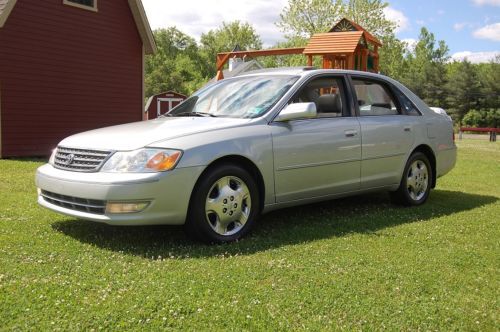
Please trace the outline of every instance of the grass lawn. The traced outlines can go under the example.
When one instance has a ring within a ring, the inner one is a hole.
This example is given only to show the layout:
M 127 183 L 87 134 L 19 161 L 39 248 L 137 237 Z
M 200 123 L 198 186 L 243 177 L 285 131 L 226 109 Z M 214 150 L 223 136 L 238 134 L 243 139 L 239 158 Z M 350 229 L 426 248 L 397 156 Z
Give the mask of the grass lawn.
M 383 330 L 464 330 L 499 331 L 500 286 L 500 143 L 472 140 L 459 141 L 459 159 L 456 167 L 451 173 L 440 179 L 427 204 L 418 208 L 402 208 L 391 205 L 385 193 L 332 201 L 274 212 L 263 217 L 250 236 L 239 242 L 228 245 L 208 246 L 189 241 L 179 227 L 118 228 L 74 219 L 56 214 L 37 206 L 34 173 L 40 162 L 11 160 L 0 160 L 0 330 L 130 330 L 153 329 L 204 330 Z

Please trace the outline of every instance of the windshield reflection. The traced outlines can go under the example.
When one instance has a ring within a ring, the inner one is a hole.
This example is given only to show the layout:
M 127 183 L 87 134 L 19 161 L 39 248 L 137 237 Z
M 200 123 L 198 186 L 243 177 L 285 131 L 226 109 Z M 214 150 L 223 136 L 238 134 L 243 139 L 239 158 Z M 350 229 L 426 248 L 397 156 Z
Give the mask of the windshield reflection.
M 252 118 L 259 117 L 268 111 L 290 88 L 295 83 L 298 78 L 297 76 L 279 75 L 266 75 L 264 76 L 250 76 L 235 78 L 224 80 L 205 88 L 201 89 L 192 96 L 166 114 L 168 116 L 202 116 L 221 117 Z

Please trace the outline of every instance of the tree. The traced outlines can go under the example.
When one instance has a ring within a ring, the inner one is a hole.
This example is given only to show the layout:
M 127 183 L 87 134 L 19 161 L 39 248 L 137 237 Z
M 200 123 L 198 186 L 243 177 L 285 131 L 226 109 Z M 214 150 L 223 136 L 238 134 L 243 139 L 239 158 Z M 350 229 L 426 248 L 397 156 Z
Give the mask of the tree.
M 227 23 L 223 22 L 221 27 L 215 30 L 211 30 L 206 33 L 201 35 L 200 41 L 201 45 L 201 55 L 203 58 L 203 62 L 205 65 L 203 69 L 203 75 L 210 78 L 216 75 L 216 71 L 215 62 L 217 53 L 232 51 L 237 44 L 242 50 L 249 49 L 262 49 L 262 44 L 261 39 L 255 30 L 250 24 L 237 21 Z
M 480 87 L 475 66 L 466 60 L 460 62 L 456 62 L 448 68 L 449 70 L 448 77 L 449 75 L 449 80 L 447 84 L 447 100 L 450 106 L 450 111 L 455 120 L 462 124 L 462 120 L 467 113 L 478 106 L 478 96 Z
M 424 27 L 422 27 L 414 52 L 410 52 L 406 57 L 407 61 L 406 73 L 401 78 L 402 82 L 415 93 L 430 105 L 446 108 L 446 64 L 449 58 L 448 53 L 448 48 L 443 40 L 436 42 L 434 34 L 430 32 Z
M 185 94 L 190 94 L 200 87 L 204 81 L 198 47 L 194 39 L 181 32 L 175 26 L 167 29 L 160 29 L 153 32 L 157 46 L 157 53 L 147 57 L 145 63 L 145 95 L 149 96 L 169 90 L 173 90 Z
M 393 32 L 396 27 L 395 23 L 387 19 L 384 10 L 388 5 L 387 2 L 379 0 L 350 0 L 343 6 L 342 15 L 345 17 L 355 22 L 371 33 L 382 41 L 387 37 L 394 37 Z
M 280 21 L 276 23 L 288 39 L 299 37 L 304 38 L 310 38 L 314 33 L 326 32 L 330 30 L 334 23 L 340 20 L 343 12 L 343 2 L 340 0 L 289 0 L 289 2 L 280 15 Z
M 408 47 L 407 43 L 403 42 L 398 39 L 393 35 L 389 35 L 384 38 L 383 47 L 379 48 L 380 64 L 380 72 L 385 75 L 389 76 L 397 80 L 401 80 L 405 74 L 407 70 L 408 65 L 407 61 L 405 57 L 406 51 Z
M 500 108 L 500 55 L 498 55 L 495 60 L 488 63 L 484 63 L 476 65 L 478 67 L 477 70 L 478 79 L 480 84 L 479 107 L 483 109 L 488 108 Z

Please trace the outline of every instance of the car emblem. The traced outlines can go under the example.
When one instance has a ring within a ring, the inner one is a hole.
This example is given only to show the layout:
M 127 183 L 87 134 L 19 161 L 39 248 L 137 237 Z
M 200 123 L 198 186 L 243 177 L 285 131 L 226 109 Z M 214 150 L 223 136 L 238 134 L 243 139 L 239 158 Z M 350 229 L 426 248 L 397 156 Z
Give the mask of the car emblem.
M 74 160 L 75 155 L 73 154 L 68 154 L 65 161 L 64 160 L 64 165 L 69 166 Z

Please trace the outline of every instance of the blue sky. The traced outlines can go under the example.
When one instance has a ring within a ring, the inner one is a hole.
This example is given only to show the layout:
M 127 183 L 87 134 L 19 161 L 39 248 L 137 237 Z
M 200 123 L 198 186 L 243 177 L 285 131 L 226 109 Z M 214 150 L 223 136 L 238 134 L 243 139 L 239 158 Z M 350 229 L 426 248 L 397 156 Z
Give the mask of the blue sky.
M 402 25 L 396 35 L 401 39 L 416 39 L 423 25 L 435 34 L 436 38 L 445 40 L 450 49 L 450 55 L 462 52 L 495 52 L 500 53 L 500 0 L 469 0 L 413 1 L 396 0 L 390 2 L 390 7 L 402 13 L 408 19 Z
M 419 0 L 388 0 L 389 6 L 385 12 L 388 18 L 398 23 L 399 27 L 396 32 L 398 37 L 409 42 L 418 38 L 420 28 L 424 26 L 434 33 L 437 39 L 445 40 L 450 49 L 450 55 L 457 59 L 467 56 L 471 61 L 476 62 L 488 61 L 496 54 L 500 54 L 500 0 Z M 147 15 L 153 29 L 172 26 L 176 26 L 182 31 L 198 39 L 201 34 L 218 27 L 224 21 L 240 20 L 252 24 L 259 34 L 266 46 L 271 46 L 278 41 L 283 40 L 283 35 L 275 25 L 283 8 L 287 5 L 288 0 L 183 0 L 173 5 L 171 1 L 159 0 L 143 0 Z

